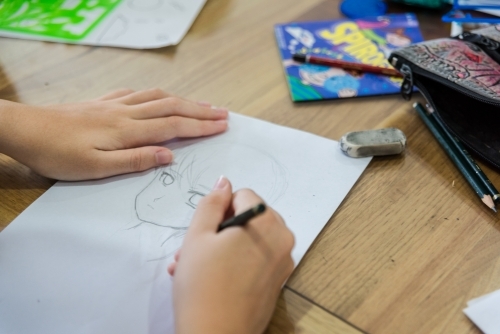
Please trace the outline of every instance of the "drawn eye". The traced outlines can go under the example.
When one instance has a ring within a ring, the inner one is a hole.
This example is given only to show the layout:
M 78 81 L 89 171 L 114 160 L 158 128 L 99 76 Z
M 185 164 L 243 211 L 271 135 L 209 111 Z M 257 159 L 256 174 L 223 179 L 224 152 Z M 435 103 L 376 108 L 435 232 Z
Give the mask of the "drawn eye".
M 205 194 L 197 192 L 193 192 L 191 197 L 189 199 L 189 203 L 195 206 L 197 206 L 199 202 L 205 195 Z
M 166 186 L 171 184 L 176 180 L 173 177 L 173 176 L 166 172 L 162 172 L 161 177 L 160 175 L 160 180 L 161 180 L 164 186 Z

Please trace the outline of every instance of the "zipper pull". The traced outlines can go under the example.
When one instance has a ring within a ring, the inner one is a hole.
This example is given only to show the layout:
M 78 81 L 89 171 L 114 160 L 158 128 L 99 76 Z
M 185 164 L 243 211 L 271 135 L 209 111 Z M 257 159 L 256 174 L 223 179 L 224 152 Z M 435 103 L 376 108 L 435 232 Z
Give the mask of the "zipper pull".
M 403 64 L 399 70 L 402 73 L 404 77 L 403 82 L 401 86 L 401 93 L 404 99 L 408 101 L 409 99 L 410 101 L 413 91 L 414 82 L 413 79 L 413 74 L 411 69 L 407 64 Z
M 464 32 L 456 37 L 456 38 L 473 43 L 481 47 L 483 47 L 489 50 L 496 51 L 500 48 L 500 44 L 496 41 L 485 36 L 469 32 Z

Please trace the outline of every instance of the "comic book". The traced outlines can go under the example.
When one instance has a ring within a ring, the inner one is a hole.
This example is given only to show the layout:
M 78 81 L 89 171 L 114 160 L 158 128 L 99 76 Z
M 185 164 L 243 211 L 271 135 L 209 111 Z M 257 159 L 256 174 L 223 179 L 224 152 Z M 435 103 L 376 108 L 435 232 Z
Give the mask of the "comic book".
M 391 67 L 387 61 L 387 57 L 393 50 L 423 40 L 419 29 L 418 22 L 414 14 L 396 14 L 352 20 L 348 19 L 340 19 L 328 21 L 306 22 L 279 24 L 275 26 L 275 33 L 292 100 L 296 102 L 305 101 L 390 94 L 399 92 L 402 79 L 383 75 L 346 70 L 340 68 L 300 63 L 293 61 L 292 56 L 296 53 L 302 53 L 383 67 Z

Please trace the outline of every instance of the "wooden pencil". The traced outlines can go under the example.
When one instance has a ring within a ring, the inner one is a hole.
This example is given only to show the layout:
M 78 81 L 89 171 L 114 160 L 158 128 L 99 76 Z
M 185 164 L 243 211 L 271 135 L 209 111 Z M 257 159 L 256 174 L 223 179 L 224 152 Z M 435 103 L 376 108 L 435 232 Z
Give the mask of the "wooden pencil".
M 261 203 L 238 215 L 228 219 L 219 225 L 218 232 L 226 228 L 236 226 L 243 226 L 248 223 L 249 220 L 263 213 L 266 209 L 266 204 Z
M 451 141 L 447 134 L 443 130 L 440 124 L 436 122 L 435 118 L 428 114 L 422 105 L 416 102 L 413 106 L 438 142 L 461 173 L 479 197 L 483 203 L 495 212 L 497 212 L 494 201 L 488 189 L 469 165 L 463 156 Z
M 492 183 L 468 152 L 461 141 L 448 130 L 439 116 L 437 116 L 434 109 L 428 106 L 427 109 L 429 112 L 429 114 L 439 125 L 450 140 L 450 141 L 462 156 L 465 161 L 485 186 L 495 202 L 500 197 L 500 193 L 499 192 Z

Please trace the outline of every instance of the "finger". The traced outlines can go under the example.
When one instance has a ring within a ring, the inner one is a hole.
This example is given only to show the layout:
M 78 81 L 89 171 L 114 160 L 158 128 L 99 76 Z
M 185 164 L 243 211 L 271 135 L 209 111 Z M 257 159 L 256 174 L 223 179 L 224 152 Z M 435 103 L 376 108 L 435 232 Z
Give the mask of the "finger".
M 130 149 L 110 151 L 97 151 L 96 164 L 96 174 L 95 178 L 99 178 L 128 173 L 143 171 L 151 168 L 168 164 L 173 160 L 173 153 L 168 149 L 163 147 L 149 146 Z
M 228 179 L 223 176 L 221 176 L 215 185 L 211 193 L 203 198 L 199 203 L 195 212 L 193 219 L 186 236 L 187 239 L 192 238 L 192 236 L 207 232 L 216 232 L 219 225 L 223 220 L 226 212 L 231 204 L 232 196 L 232 186 Z
M 263 249 L 267 249 L 267 254 L 272 255 L 283 268 L 285 274 L 283 280 L 287 277 L 293 268 L 293 260 L 291 260 L 290 254 L 295 242 L 293 233 L 289 229 L 280 215 L 268 205 L 265 212 L 258 216 L 253 218 L 245 225 L 247 231 L 252 237 L 254 241 L 260 244 Z M 233 207 L 236 215 L 249 209 L 260 203 L 264 202 L 262 198 L 249 189 L 241 189 L 234 194 L 233 199 Z M 292 268 L 289 272 L 290 265 Z
M 122 97 L 134 93 L 134 90 L 130 89 L 121 89 L 109 93 L 94 100 L 97 101 L 103 101 L 110 100 Z
M 257 205 L 257 204 L 264 203 L 264 200 L 253 191 L 249 189 L 242 189 L 237 191 L 234 195 L 233 202 L 233 208 L 235 212 L 235 215 L 237 215 Z
M 289 230 L 281 216 L 269 206 L 263 214 L 253 218 L 245 225 L 245 229 L 252 238 L 255 243 L 259 244 L 264 253 L 274 258 L 277 266 L 282 269 L 278 271 L 282 274 L 282 283 L 289 276 L 293 269 L 294 265 L 291 256 L 291 252 L 295 242 L 293 233 Z M 260 203 L 264 202 L 262 198 L 249 189 L 241 189 L 234 194 L 233 199 L 233 207 L 236 215 L 249 209 Z
M 264 200 L 253 191 L 249 189 L 242 189 L 237 191 L 234 195 L 232 206 L 236 216 L 237 215 L 261 203 L 265 203 Z M 274 221 L 279 223 L 280 228 L 284 227 L 288 229 L 284 221 L 280 215 L 269 206 L 267 206 L 265 212 L 259 216 L 251 220 L 256 222 L 260 220 L 269 220 Z M 291 242 L 293 246 L 293 234 Z
M 133 107 L 131 116 L 136 119 L 146 119 L 173 116 L 179 116 L 203 120 L 209 120 L 226 119 L 228 115 L 228 109 L 224 108 L 211 108 L 175 97 L 168 97 L 140 104 Z
M 210 108 L 211 106 L 212 108 L 212 104 L 210 102 L 206 101 L 197 101 L 196 103 L 201 106 Z
M 175 138 L 199 137 L 212 135 L 223 132 L 227 129 L 227 120 L 198 120 L 175 116 L 166 118 L 159 118 L 148 120 L 134 121 L 133 125 L 130 130 L 124 130 L 121 136 L 121 141 L 125 147 L 135 147 L 163 142 Z
M 180 254 L 180 250 L 181 249 L 177 250 L 174 256 L 174 261 L 168 265 L 167 269 L 168 273 L 172 276 L 174 276 L 177 264 L 178 260 L 179 262 Z
M 177 262 L 173 262 L 169 264 L 167 268 L 167 272 L 168 272 L 170 276 L 174 276 L 176 267 L 177 266 Z
M 145 90 L 138 91 L 131 94 L 125 96 L 119 99 L 119 102 L 129 105 L 136 105 L 156 100 L 157 100 L 174 96 L 158 88 L 153 89 Z
M 179 261 L 180 255 L 181 250 L 179 250 L 181 249 L 177 250 L 174 256 L 174 260 L 177 261 Z

